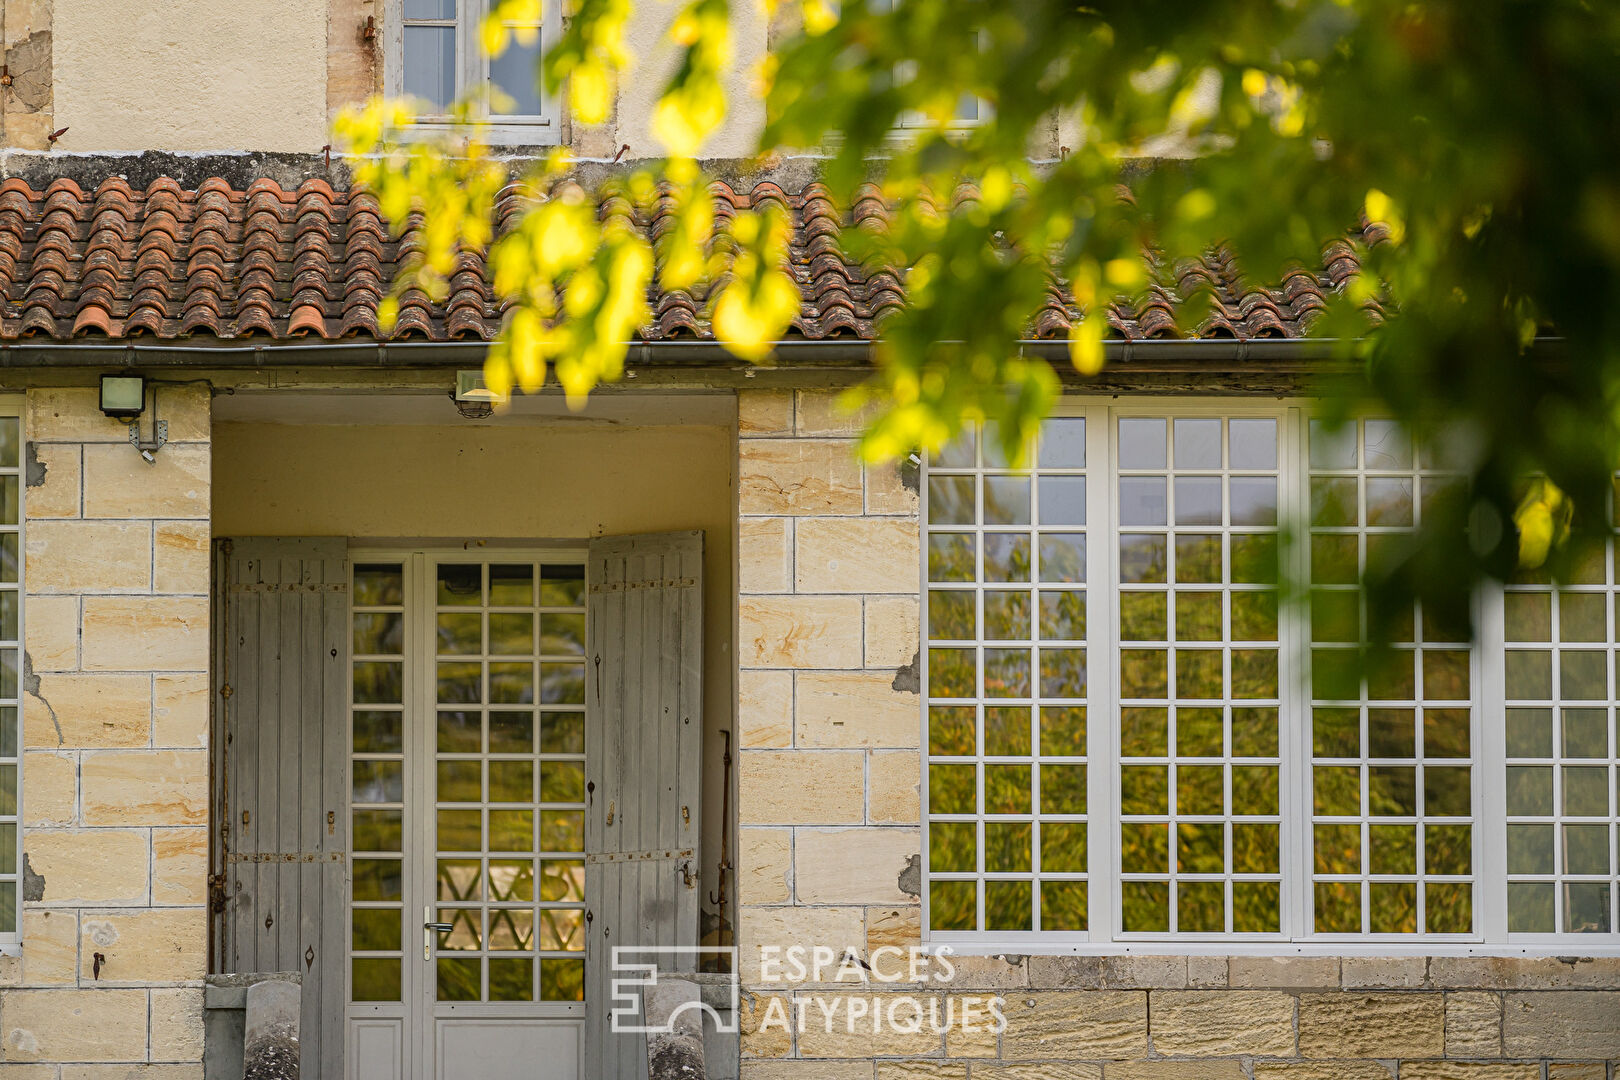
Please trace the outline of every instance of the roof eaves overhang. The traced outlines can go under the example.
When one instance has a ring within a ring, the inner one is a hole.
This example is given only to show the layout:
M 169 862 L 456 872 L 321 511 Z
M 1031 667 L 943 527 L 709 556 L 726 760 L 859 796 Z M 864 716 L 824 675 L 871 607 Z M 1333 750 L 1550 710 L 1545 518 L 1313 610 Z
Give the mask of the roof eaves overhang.
M 0 369 L 105 367 L 205 369 L 259 369 L 279 367 L 312 367 L 428 369 L 461 367 L 482 362 L 491 344 L 485 341 L 403 342 L 356 341 L 304 343 L 143 343 L 124 341 L 32 341 L 0 343 Z M 1296 339 L 1187 339 L 1105 340 L 1103 350 L 1109 362 L 1184 371 L 1183 365 L 1209 370 L 1256 365 L 1296 365 L 1314 370 L 1333 360 L 1339 343 L 1331 338 Z M 739 359 L 718 343 L 707 341 L 631 342 L 627 358 L 628 366 L 767 370 L 800 367 L 866 368 L 872 365 L 875 342 L 860 340 L 789 340 L 776 342 L 772 359 L 758 366 Z M 1058 361 L 1067 367 L 1068 342 L 1035 338 L 1017 343 L 1018 355 Z

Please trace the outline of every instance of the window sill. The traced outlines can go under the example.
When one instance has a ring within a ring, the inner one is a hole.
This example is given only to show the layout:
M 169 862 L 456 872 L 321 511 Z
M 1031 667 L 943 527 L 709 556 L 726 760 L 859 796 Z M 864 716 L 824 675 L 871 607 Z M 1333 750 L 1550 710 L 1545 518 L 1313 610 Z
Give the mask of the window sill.
M 933 937 L 922 942 L 922 949 L 932 953 L 948 949 L 953 956 L 1027 955 L 1032 956 L 1141 957 L 1345 958 L 1356 957 L 1491 958 L 1531 959 L 1620 958 L 1620 935 L 1593 935 L 1591 941 L 1562 939 L 1512 943 L 1459 942 L 1455 943 L 1384 939 L 1374 941 L 1302 942 L 1258 942 L 1162 941 L 1102 942 L 1050 940 L 1036 937 L 970 938 Z

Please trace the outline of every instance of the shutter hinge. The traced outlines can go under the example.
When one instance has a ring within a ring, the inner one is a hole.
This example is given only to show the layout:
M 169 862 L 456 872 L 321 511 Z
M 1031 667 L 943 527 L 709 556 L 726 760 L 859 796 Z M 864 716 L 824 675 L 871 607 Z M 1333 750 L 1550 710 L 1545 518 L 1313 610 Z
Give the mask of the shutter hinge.
M 213 913 L 218 914 L 223 913 L 227 904 L 225 873 L 210 874 L 207 881 L 210 906 Z
M 220 690 L 221 697 L 228 700 L 233 695 L 233 688 L 228 684 L 223 684 Z

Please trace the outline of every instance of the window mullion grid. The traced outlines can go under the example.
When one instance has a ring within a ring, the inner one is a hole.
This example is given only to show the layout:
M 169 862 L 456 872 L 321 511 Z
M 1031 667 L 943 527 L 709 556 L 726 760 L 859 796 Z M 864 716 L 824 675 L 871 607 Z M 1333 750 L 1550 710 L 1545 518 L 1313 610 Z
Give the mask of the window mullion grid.
M 1120 929 L 1117 898 L 1120 877 L 1119 822 L 1116 769 L 1119 761 L 1117 671 L 1119 644 L 1116 579 L 1117 531 L 1113 507 L 1116 482 L 1113 423 L 1108 405 L 1093 405 L 1086 408 L 1088 481 L 1087 496 L 1088 545 L 1087 576 L 1088 722 L 1087 726 L 1089 935 L 1093 942 L 1115 941 Z
M 1279 677 L 1284 721 L 1279 724 L 1279 747 L 1282 790 L 1281 805 L 1286 809 L 1281 826 L 1282 879 L 1281 884 L 1281 927 L 1284 938 L 1297 941 L 1309 935 L 1311 891 L 1310 678 L 1309 656 L 1310 610 L 1308 589 L 1283 588 L 1279 594 Z M 1307 450 L 1302 409 L 1288 409 L 1281 433 L 1279 518 L 1281 522 L 1306 522 L 1309 504 Z M 1282 582 L 1309 581 L 1309 536 L 1296 533 L 1279 556 Z

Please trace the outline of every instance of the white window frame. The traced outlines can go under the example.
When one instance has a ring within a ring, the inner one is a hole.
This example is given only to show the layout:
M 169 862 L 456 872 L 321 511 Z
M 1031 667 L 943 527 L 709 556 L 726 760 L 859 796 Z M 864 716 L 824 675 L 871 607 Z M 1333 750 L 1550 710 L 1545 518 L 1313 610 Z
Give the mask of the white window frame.
M 1509 935 L 1507 928 L 1503 588 L 1493 583 L 1480 587 L 1475 602 L 1477 636 L 1472 646 L 1472 824 L 1475 933 L 1468 935 L 1389 934 L 1331 935 L 1309 933 L 1312 900 L 1310 708 L 1308 600 L 1279 600 L 1282 898 L 1280 935 L 1258 940 L 1248 935 L 1125 937 L 1118 931 L 1119 846 L 1118 603 L 1115 433 L 1119 416 L 1210 417 L 1279 416 L 1279 521 L 1283 532 L 1298 532 L 1280 553 L 1284 581 L 1307 579 L 1309 476 L 1307 425 L 1314 407 L 1311 401 L 1165 397 L 1111 401 L 1070 395 L 1059 402 L 1052 415 L 1085 417 L 1087 424 L 1087 707 L 1089 931 L 1082 932 L 951 932 L 929 930 L 928 769 L 930 764 L 927 613 L 928 549 L 928 467 L 925 461 L 920 482 L 922 634 L 920 669 L 922 860 L 922 935 L 925 945 L 966 954 L 1024 953 L 1094 955 L 1550 956 L 1555 955 L 1620 956 L 1620 926 L 1607 934 Z
M 490 143 L 501 145 L 542 146 L 558 145 L 561 140 L 558 97 L 541 90 L 541 114 L 536 116 L 488 114 L 486 100 L 480 120 L 479 136 Z M 456 0 L 456 92 L 460 94 L 489 85 L 489 60 L 479 46 L 479 28 L 492 0 Z M 387 95 L 397 97 L 404 94 L 404 0 L 390 0 L 384 31 L 384 84 Z M 562 32 L 561 0 L 544 0 L 540 31 L 542 52 Z M 454 131 L 453 118 L 444 113 L 418 117 L 413 128 L 424 137 Z

